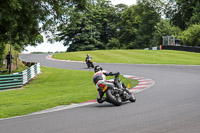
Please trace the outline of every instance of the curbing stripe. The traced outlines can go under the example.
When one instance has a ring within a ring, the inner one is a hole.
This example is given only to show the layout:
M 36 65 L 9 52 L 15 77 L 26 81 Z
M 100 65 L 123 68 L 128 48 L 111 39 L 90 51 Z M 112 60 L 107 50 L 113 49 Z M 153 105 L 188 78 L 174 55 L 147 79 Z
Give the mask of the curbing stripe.
M 90 100 L 88 101 L 87 101 L 75 104 L 68 105 L 64 105 L 53 108 L 47 109 L 42 111 L 36 112 L 28 115 L 24 115 L 26 116 L 35 115 L 47 113 L 58 111 L 69 109 L 75 108 L 78 107 L 86 106 L 88 105 L 95 104 L 98 102 L 95 100 Z M 133 93 L 135 93 L 133 94 L 141 92 L 149 88 L 155 84 L 155 82 L 151 79 L 142 77 L 138 77 L 134 76 L 136 78 L 134 79 L 139 79 L 144 78 L 142 79 L 146 82 L 144 83 L 149 83 L 146 85 L 142 85 L 141 87 L 140 82 L 139 80 L 138 83 L 139 81 L 138 85 L 130 89 L 129 90 Z M 122 75 L 126 78 L 130 78 L 133 79 L 133 76 L 131 75 Z M 17 116 L 19 117 L 15 117 L 13 118 L 24 117 L 22 116 Z M 11 118 L 5 118 L 8 119 L 13 119 Z
M 138 81 L 138 85 L 130 89 L 131 92 L 133 93 L 137 93 L 145 90 L 149 88 L 155 84 L 155 82 L 151 79 L 143 77 L 138 77 L 130 75 L 122 75 L 126 78 L 134 79 Z

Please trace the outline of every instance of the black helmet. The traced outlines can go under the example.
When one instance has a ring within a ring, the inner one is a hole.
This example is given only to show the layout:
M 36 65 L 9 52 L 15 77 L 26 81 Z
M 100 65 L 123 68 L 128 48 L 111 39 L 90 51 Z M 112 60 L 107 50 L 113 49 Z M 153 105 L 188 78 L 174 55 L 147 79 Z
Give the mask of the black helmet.
M 100 66 L 98 65 L 94 67 L 94 71 L 95 73 L 101 70 L 102 70 L 104 69 Z

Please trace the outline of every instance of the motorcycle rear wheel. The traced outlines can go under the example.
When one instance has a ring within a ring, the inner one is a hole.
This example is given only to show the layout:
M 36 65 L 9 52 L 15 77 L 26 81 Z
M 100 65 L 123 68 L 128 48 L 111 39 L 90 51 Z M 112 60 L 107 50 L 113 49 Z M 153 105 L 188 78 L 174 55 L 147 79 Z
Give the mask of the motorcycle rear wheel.
M 108 89 L 106 92 L 107 97 L 112 104 L 116 106 L 120 106 L 122 103 L 121 97 L 120 96 L 116 96 L 115 93 L 114 95 L 112 89 Z

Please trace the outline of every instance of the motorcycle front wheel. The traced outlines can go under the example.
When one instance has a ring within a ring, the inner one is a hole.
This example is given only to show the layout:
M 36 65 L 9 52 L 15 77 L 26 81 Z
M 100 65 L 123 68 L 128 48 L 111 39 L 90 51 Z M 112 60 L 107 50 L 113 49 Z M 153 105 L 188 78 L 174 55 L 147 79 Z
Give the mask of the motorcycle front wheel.
M 121 97 L 114 93 L 114 90 L 110 89 L 109 88 L 106 92 L 107 97 L 112 104 L 116 106 L 120 106 L 122 103 Z
M 93 62 L 91 65 L 92 68 L 94 68 Z
M 136 99 L 133 93 L 132 94 L 131 92 L 129 101 L 131 102 L 135 102 L 136 100 Z
M 88 63 L 87 62 L 87 67 L 90 68 L 90 64 Z

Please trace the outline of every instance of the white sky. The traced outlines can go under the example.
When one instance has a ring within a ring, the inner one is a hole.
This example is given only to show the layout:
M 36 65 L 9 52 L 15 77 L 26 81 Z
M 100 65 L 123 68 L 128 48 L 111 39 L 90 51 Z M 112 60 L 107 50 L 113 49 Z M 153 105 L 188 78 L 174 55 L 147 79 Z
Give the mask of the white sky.
M 122 3 L 128 5 L 136 4 L 136 0 L 111 0 L 112 4 L 114 4 L 114 5 Z
M 43 35 L 44 39 L 44 42 L 35 47 L 31 46 L 29 46 L 25 48 L 28 51 L 23 51 L 22 53 L 38 52 L 51 52 L 62 51 L 66 51 L 67 47 L 63 46 L 64 45 L 60 42 L 57 42 L 53 44 L 48 43 L 46 38 Z M 112 4 L 114 5 L 122 3 L 128 5 L 136 4 L 136 0 L 111 0 Z

